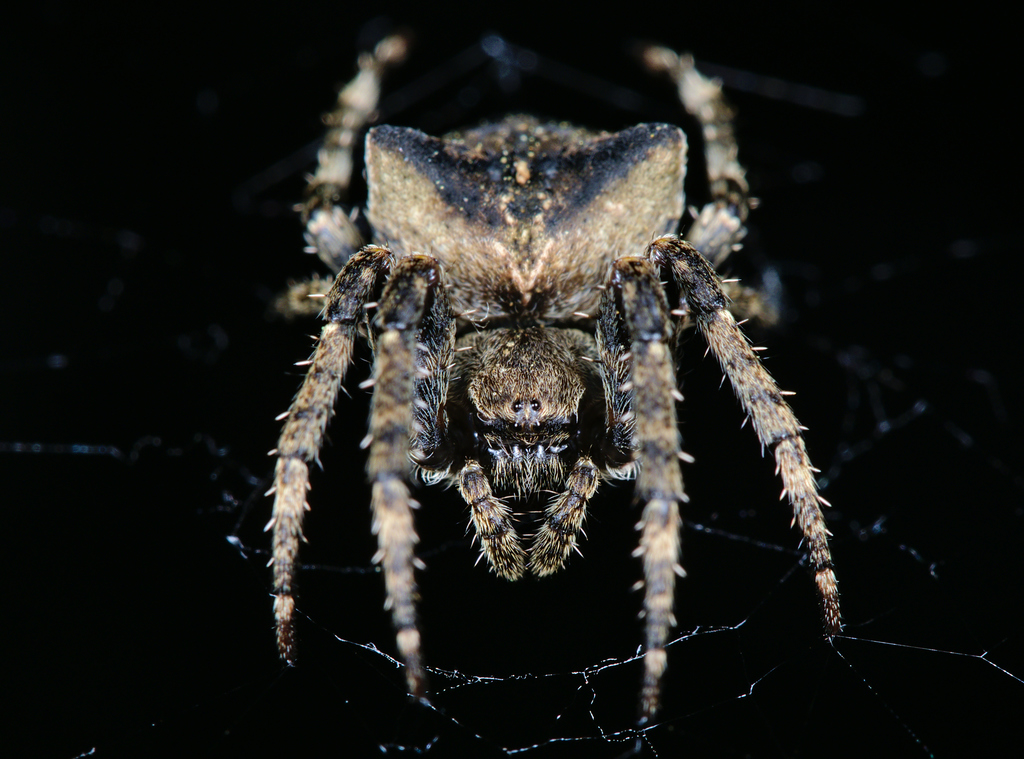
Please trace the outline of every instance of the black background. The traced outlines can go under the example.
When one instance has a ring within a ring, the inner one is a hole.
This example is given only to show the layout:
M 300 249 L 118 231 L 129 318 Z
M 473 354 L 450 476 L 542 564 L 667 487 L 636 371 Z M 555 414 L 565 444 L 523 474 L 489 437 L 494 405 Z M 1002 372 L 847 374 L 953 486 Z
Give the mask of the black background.
M 1019 89 L 1001 20 L 974 6 L 971 19 L 923 17 L 898 25 L 882 14 L 683 7 L 658 16 L 649 5 L 582 20 L 497 7 L 379 9 L 146 6 L 96 12 L 52 2 L 7 29 L 2 93 L 0 443 L 7 598 L 4 620 L 5 743 L 13 756 L 380 755 L 496 756 L 525 747 L 529 756 L 616 756 L 630 748 L 640 664 L 628 661 L 641 639 L 630 487 L 607 487 L 594 502 L 582 553 L 557 578 L 508 585 L 476 566 L 457 493 L 421 490 L 422 624 L 435 693 L 432 710 L 406 700 L 401 670 L 366 646 L 395 651 L 373 553 L 360 441 L 366 419 L 365 362 L 354 366 L 312 491 L 300 604 L 300 665 L 282 670 L 273 650 L 263 497 L 280 414 L 297 386 L 315 326 L 266 319 L 267 302 L 288 280 L 316 271 L 293 213 L 334 89 L 351 75 L 355 55 L 387 28 L 377 11 L 418 32 L 414 56 L 388 87 L 412 95 L 407 106 L 386 100 L 389 120 L 435 131 L 516 109 L 613 130 L 640 121 L 679 119 L 669 86 L 646 78 L 625 52 L 637 37 L 692 51 L 706 71 L 723 74 L 738 110 L 742 159 L 762 205 L 736 272 L 754 281 L 768 266 L 786 286 L 786 324 L 757 338 L 780 385 L 791 390 L 828 498 L 847 633 L 830 645 L 821 638 L 814 595 L 771 470 L 697 337 L 682 357 L 684 442 L 697 461 L 688 468 L 684 563 L 690 574 L 677 591 L 680 641 L 671 647 L 663 721 L 647 733 L 647 756 L 989 755 L 1013 737 L 1024 696 L 1020 614 L 1022 506 L 1019 381 L 1020 161 L 1009 113 Z M 562 71 L 545 63 L 519 80 L 464 79 L 430 93 L 421 75 L 451 81 L 450 59 L 491 30 L 577 71 L 567 87 L 544 79 Z M 630 87 L 641 97 L 622 108 L 611 85 Z M 852 96 L 836 100 L 797 85 Z

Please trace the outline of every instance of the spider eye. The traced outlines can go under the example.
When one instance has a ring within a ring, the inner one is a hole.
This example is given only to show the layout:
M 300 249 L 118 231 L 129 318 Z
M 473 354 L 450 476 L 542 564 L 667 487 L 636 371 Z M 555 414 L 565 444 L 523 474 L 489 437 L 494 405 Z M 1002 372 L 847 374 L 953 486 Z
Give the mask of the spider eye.
M 531 409 L 535 412 L 539 412 L 542 406 L 540 400 L 536 399 L 531 399 Z
M 518 414 L 523 409 L 524 405 L 523 401 L 519 400 L 516 400 L 511 403 L 511 407 L 512 411 Z

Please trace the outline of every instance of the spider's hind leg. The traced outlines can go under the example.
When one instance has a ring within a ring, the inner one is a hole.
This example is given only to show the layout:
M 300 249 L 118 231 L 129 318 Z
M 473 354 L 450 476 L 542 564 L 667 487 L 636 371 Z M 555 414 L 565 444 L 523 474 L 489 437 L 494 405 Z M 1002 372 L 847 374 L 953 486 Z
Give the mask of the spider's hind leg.
M 664 47 L 649 46 L 642 52 L 643 60 L 651 72 L 668 74 L 677 87 L 679 98 L 687 112 L 697 120 L 701 126 L 708 179 L 712 200 L 703 207 L 683 237 L 719 270 L 733 252 L 738 249 L 747 232 L 744 225 L 750 209 L 757 207 L 757 201 L 749 196 L 749 188 L 744 167 L 740 164 L 734 126 L 735 112 L 724 97 L 720 82 L 703 76 L 696 68 L 691 54 L 678 54 Z M 720 283 L 735 312 L 742 319 L 752 319 L 765 327 L 778 323 L 779 315 L 773 302 L 757 290 L 734 281 Z
M 306 225 L 306 239 L 309 245 L 334 272 L 338 272 L 353 252 L 363 244 L 363 236 L 352 215 L 337 205 L 347 198 L 353 170 L 353 153 L 357 138 L 363 128 L 375 119 L 383 78 L 387 70 L 401 63 L 407 55 L 409 40 L 403 35 L 392 35 L 380 41 L 372 52 L 359 55 L 357 75 L 339 92 L 337 103 L 333 111 L 324 117 L 328 130 L 318 156 L 318 166 L 307 187 L 305 200 L 298 208 Z
M 335 276 L 359 248 L 367 242 L 357 209 L 348 210 L 340 204 L 347 200 L 354 166 L 353 155 L 358 137 L 364 128 L 375 120 L 382 82 L 387 71 L 401 63 L 408 53 L 409 39 L 401 34 L 384 37 L 372 51 L 361 54 L 358 60 L 358 73 L 339 93 L 334 109 L 323 117 L 328 130 L 318 154 L 318 164 L 315 174 L 309 178 L 304 201 L 296 206 L 306 229 L 307 252 L 317 254 Z M 290 283 L 287 290 L 272 301 L 270 312 L 288 319 L 316 316 L 323 307 L 322 297 L 331 289 L 331 278 L 315 275 L 307 280 Z
M 680 100 L 688 113 L 697 119 L 701 126 L 712 202 L 704 207 L 685 237 L 718 268 L 746 233 L 743 224 L 754 202 L 750 199 L 745 170 L 738 160 L 738 149 L 733 124 L 734 112 L 723 96 L 720 83 L 704 76 L 696 70 L 692 56 L 688 54 L 680 55 L 666 48 L 649 45 L 642 53 L 643 62 L 652 72 L 668 74 L 676 85 Z

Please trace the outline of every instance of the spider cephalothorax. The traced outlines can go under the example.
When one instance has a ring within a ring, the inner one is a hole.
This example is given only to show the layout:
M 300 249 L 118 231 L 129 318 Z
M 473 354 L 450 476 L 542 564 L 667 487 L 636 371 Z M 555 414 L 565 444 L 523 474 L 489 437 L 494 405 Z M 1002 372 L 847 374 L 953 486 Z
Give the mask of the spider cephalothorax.
M 600 421 L 594 405 L 600 400 L 600 379 L 592 362 L 596 357 L 592 339 L 578 330 L 556 330 L 535 326 L 520 328 L 505 328 L 469 334 L 460 343 L 464 349 L 456 360 L 457 371 L 467 379 L 454 383 L 452 397 L 468 403 L 460 408 L 458 402 L 450 404 L 461 413 L 453 421 L 453 436 L 464 440 L 466 454 L 488 460 L 492 481 L 498 490 L 515 493 L 520 499 L 546 488 L 558 488 L 564 483 L 567 461 L 594 444 L 592 428 Z
M 812 469 L 796 418 L 743 336 L 727 306 L 731 293 L 753 302 L 757 297 L 720 281 L 711 263 L 724 260 L 744 235 L 747 185 L 736 155 L 729 112 L 716 85 L 697 74 L 689 60 L 657 47 L 646 52 L 649 67 L 670 72 L 690 113 L 702 123 L 713 197 L 682 240 L 675 235 L 683 212 L 686 141 L 681 129 L 665 124 L 642 124 L 611 135 L 519 116 L 436 139 L 413 129 L 380 125 L 368 131 L 365 148 L 368 200 L 365 212 L 374 240 L 363 247 L 357 223 L 335 204 L 347 189 L 355 134 L 370 119 L 383 69 L 405 55 L 402 38 L 388 38 L 360 61 L 361 73 L 342 93 L 305 209 L 309 243 L 337 272 L 323 313 L 327 321 L 304 383 L 288 413 L 278 448 L 273 525 L 278 644 L 283 658 L 293 658 L 293 583 L 308 481 L 307 462 L 316 457 L 357 338 L 364 330 L 374 349 L 368 471 L 372 486 L 373 526 L 410 691 L 421 696 L 426 689 L 415 610 L 412 479 L 454 484 L 464 499 L 488 564 L 502 578 L 549 574 L 563 567 L 577 542 L 589 502 L 602 478 L 636 478 L 645 592 L 646 649 L 640 720 L 647 722 L 658 708 L 679 555 L 680 503 L 685 503 L 676 417 L 675 353 L 680 332 L 695 325 L 722 366 L 762 442 L 772 451 L 810 556 L 828 635 L 840 630 L 838 594 Z M 519 534 L 505 495 L 520 499 L 555 492 L 528 541 Z

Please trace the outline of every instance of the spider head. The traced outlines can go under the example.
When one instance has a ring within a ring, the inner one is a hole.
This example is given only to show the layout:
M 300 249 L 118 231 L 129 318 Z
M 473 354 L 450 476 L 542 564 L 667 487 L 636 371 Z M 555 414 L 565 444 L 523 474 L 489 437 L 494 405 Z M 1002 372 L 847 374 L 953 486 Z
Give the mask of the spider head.
M 474 407 L 477 438 L 484 449 L 481 457 L 490 462 L 495 487 L 524 497 L 542 488 L 559 488 L 564 478 L 566 461 L 578 448 L 581 408 L 588 389 L 594 386 L 591 366 L 582 358 L 584 344 L 569 331 L 536 326 L 493 330 L 478 342 L 468 384 L 469 399 Z

